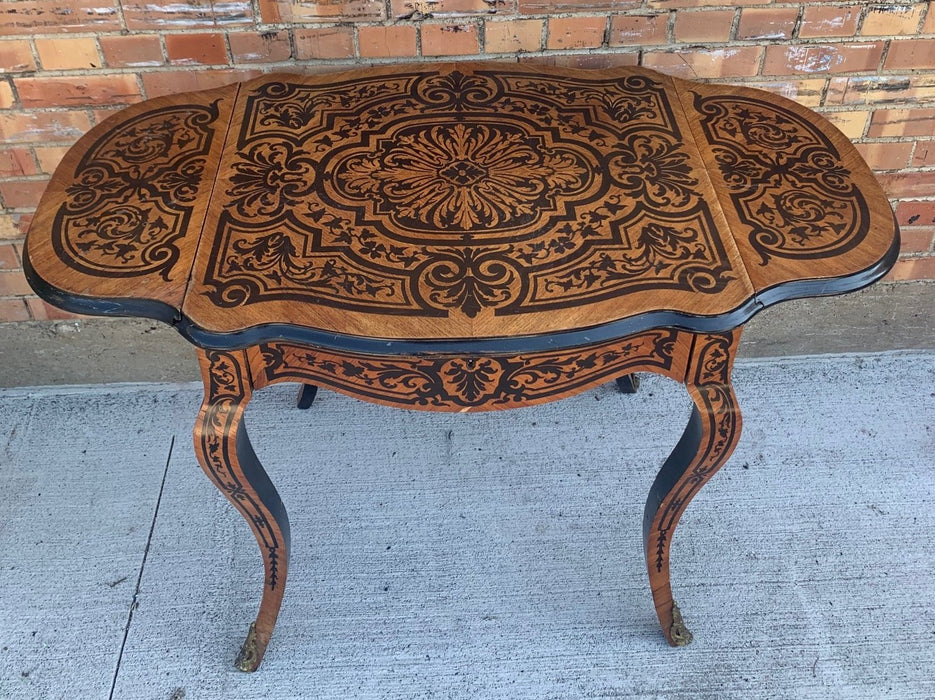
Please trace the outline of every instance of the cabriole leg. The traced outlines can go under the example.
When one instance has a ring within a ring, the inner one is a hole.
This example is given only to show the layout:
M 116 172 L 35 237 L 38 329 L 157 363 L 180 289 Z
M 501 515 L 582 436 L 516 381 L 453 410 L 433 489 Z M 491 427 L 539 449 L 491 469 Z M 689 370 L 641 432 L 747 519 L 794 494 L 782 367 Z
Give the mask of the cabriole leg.
M 302 384 L 299 390 L 297 400 L 297 408 L 302 409 L 308 409 L 313 403 L 317 395 L 318 389 L 317 385 L 307 384 Z
M 694 404 L 691 417 L 683 435 L 657 476 L 651 488 L 644 515 L 644 545 L 655 608 L 666 639 L 673 646 L 687 645 L 692 638 L 673 599 L 670 581 L 669 555 L 672 538 L 680 517 L 699 490 L 728 459 L 741 435 L 741 416 L 730 380 L 731 369 L 740 334 L 739 330 L 731 333 L 695 336 L 686 376 L 686 386 Z
M 260 664 L 277 620 L 287 573 L 289 554 L 289 526 L 286 512 L 277 492 L 256 457 L 246 433 L 242 416 L 253 389 L 245 351 L 206 351 L 198 350 L 205 390 L 205 397 L 194 430 L 195 454 L 206 474 L 247 520 L 258 542 L 265 567 L 265 582 L 259 611 L 236 660 L 236 666 L 242 671 L 254 671 Z
M 616 383 L 619 391 L 625 394 L 633 394 L 637 393 L 640 383 L 638 374 L 629 374 L 617 378 Z

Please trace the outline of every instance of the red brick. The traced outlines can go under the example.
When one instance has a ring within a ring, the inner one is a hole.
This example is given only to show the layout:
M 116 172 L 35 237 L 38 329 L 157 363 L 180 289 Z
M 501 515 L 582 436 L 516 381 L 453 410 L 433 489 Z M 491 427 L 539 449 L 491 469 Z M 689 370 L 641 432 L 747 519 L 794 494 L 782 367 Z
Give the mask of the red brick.
M 21 268 L 21 266 L 14 244 L 10 242 L 0 243 L 0 271 L 7 271 Z
M 485 52 L 490 53 L 501 53 L 532 52 L 541 50 L 544 21 L 539 19 L 514 19 L 507 21 L 487 21 L 485 25 Z
M 935 171 L 905 171 L 893 173 L 883 173 L 878 175 L 878 179 L 888 197 L 892 199 L 898 199 L 931 196 L 935 189 Z
M 0 297 L 4 296 L 27 295 L 34 293 L 26 280 L 22 270 L 15 270 L 13 271 L 0 271 Z
M 913 5 L 891 4 L 879 4 L 871 5 L 867 8 L 860 32 L 863 36 L 878 35 L 883 36 L 906 35 L 913 35 L 917 33 L 922 12 L 927 3 L 918 3 Z
M 23 72 L 35 70 L 36 66 L 31 50 L 27 41 L 23 40 L 8 40 L 6 41 L 0 41 L 0 72 Z
M 64 107 L 84 105 L 125 104 L 137 102 L 141 97 L 136 77 L 128 74 L 112 74 L 91 76 L 16 78 L 15 83 L 21 101 L 24 107 Z
M 751 46 L 705 50 L 655 51 L 646 51 L 643 55 L 642 66 L 653 68 L 677 77 L 691 78 L 717 78 L 739 76 L 752 76 L 757 74 L 761 56 L 762 47 Z
M 175 29 L 225 27 L 253 24 L 252 3 L 248 0 L 232 0 L 228 2 L 217 2 L 210 0 L 186 0 L 182 2 L 175 0 L 120 0 L 127 27 L 130 31 L 153 30 L 171 31 Z
M 280 62 L 285 61 L 291 58 L 292 52 L 288 31 L 283 30 L 259 33 L 251 32 L 233 32 L 227 35 L 233 61 L 239 63 Z
M 935 230 L 932 226 L 926 227 L 900 227 L 900 253 L 923 253 L 932 251 L 933 239 L 933 233 Z
M 892 270 L 884 279 L 884 281 L 906 281 L 935 279 L 935 256 L 918 256 L 920 257 L 902 258 L 897 260 Z
M 39 200 L 45 190 L 48 180 L 16 180 L 0 182 L 0 196 L 6 208 L 23 209 L 35 208 L 38 204 Z
M 900 170 L 907 166 L 914 144 L 910 142 L 878 143 L 860 143 L 856 144 L 858 151 L 871 168 L 876 171 L 887 170 Z
M 668 14 L 656 14 L 652 15 L 614 15 L 611 19 L 609 46 L 625 46 L 663 44 L 667 42 L 667 36 Z
M 791 79 L 775 81 L 766 81 L 746 82 L 744 86 L 763 89 L 793 100 L 807 107 L 815 108 L 820 105 L 826 82 L 825 78 L 807 78 L 805 79 Z
M 848 72 L 875 71 L 879 65 L 884 45 L 881 41 L 872 43 L 834 44 L 772 45 L 766 47 L 766 57 L 763 69 L 763 75 L 781 75 L 786 74 L 797 75 L 826 72 Z
M 872 117 L 868 134 L 870 138 L 909 136 L 935 136 L 935 109 L 929 108 L 927 109 L 879 109 L 874 111 Z
M 896 217 L 900 226 L 924 226 L 929 227 L 935 223 L 935 200 L 909 200 L 899 202 L 896 208 Z
M 731 4 L 724 0 L 646 0 L 646 5 L 648 8 L 664 10 L 672 10 L 686 8 L 711 7 L 723 7 Z M 739 4 L 744 6 L 769 4 L 774 0 L 744 0 Z
M 20 298 L 14 298 L 10 299 L 0 299 L 0 322 L 17 322 L 30 320 L 30 315 L 25 300 Z
M 146 72 L 141 74 L 145 94 L 150 98 L 182 92 L 204 90 L 223 86 L 231 83 L 256 77 L 262 74 L 260 70 L 238 69 L 224 69 L 220 70 L 190 70 Z
M 450 19 L 467 15 L 490 14 L 496 11 L 498 5 L 482 0 L 392 0 L 391 7 L 391 16 L 396 19 L 417 19 L 428 15 L 436 19 Z M 503 0 L 501 0 L 501 7 L 504 5 Z
M 879 75 L 840 77 L 834 77 L 830 79 L 825 104 L 858 104 L 882 106 L 887 104 L 935 100 L 935 75 L 921 76 L 901 74 L 903 75 Z
M 161 42 L 159 36 L 149 35 L 131 35 L 129 36 L 100 36 L 99 41 L 105 61 L 109 67 L 146 67 L 164 65 L 164 60 Z
M 36 38 L 35 43 L 41 66 L 43 70 L 64 70 L 98 68 L 102 64 L 98 50 L 97 43 L 93 38 L 84 37 L 78 38 Z
M 931 2 L 925 4 L 930 6 L 920 31 L 919 34 L 931 34 L 935 33 L 935 14 L 931 10 Z
M 422 40 L 422 53 L 426 56 L 462 55 L 478 54 L 479 49 L 477 29 L 474 24 L 423 24 L 421 28 Z
M 928 69 L 935 67 L 935 39 L 904 39 L 892 41 L 883 68 L 887 70 Z
M 799 30 L 799 37 L 806 38 L 825 38 L 847 36 L 855 36 L 861 11 L 861 6 L 842 6 L 806 4 L 804 10 Z
M 354 57 L 353 28 L 344 26 L 308 29 L 295 29 L 294 36 L 296 58 L 303 60 L 323 58 L 325 59 Z
M 25 299 L 27 305 L 31 316 L 34 320 L 39 320 L 43 321 L 50 320 L 68 320 L 80 318 L 84 318 L 85 316 L 71 313 L 57 308 L 34 296 L 30 296 Z
M 381 0 L 323 0 L 316 2 L 305 0 L 259 0 L 260 13 L 263 23 L 313 22 L 317 20 L 326 20 L 347 22 L 364 21 L 380 21 L 385 19 L 385 3 Z
M 32 213 L 16 212 L 10 212 L 5 214 L 0 214 L 0 240 L 11 240 L 20 239 L 25 236 L 32 218 Z
M 228 59 L 224 36 L 218 33 L 200 33 L 198 34 L 181 34 L 165 35 L 165 40 L 167 55 L 170 63 L 174 65 L 228 65 Z
M 90 128 L 90 121 L 86 112 L 68 111 L 57 111 L 55 112 L 23 113 L 0 113 L 0 141 L 11 143 L 37 142 L 41 143 L 60 142 L 73 142 Z
M 35 154 L 39 164 L 40 171 L 43 173 L 52 174 L 68 150 L 67 146 L 34 146 Z
M 392 26 L 361 26 L 358 31 L 358 43 L 360 56 L 366 58 L 405 57 L 417 55 L 416 32 L 415 27 L 408 25 L 394 25 Z
M 638 51 L 628 52 L 572 54 L 552 54 L 536 56 L 520 56 L 519 61 L 524 63 L 582 69 L 597 70 L 626 66 L 638 66 L 640 55 Z
M 38 172 L 35 162 L 29 149 L 21 147 L 19 148 L 7 148 L 0 150 L 0 177 L 17 177 L 33 175 Z
M 553 17 L 548 20 L 548 31 L 547 48 L 552 50 L 595 48 L 600 47 L 603 43 L 607 23 L 605 17 L 577 17 Z
M 787 39 L 791 37 L 798 19 L 799 7 L 783 8 L 748 8 L 742 10 L 737 32 L 737 39 Z
M 912 167 L 926 167 L 935 166 L 935 140 L 920 140 L 915 141 L 915 150 L 910 165 Z
M 689 43 L 694 42 L 725 42 L 729 40 L 735 15 L 734 10 L 693 11 L 690 10 L 676 13 L 674 36 L 676 41 Z
M 849 111 L 822 112 L 822 115 L 835 126 L 847 137 L 852 140 L 863 138 L 868 123 L 869 113 L 865 110 L 853 110 Z
M 11 83 L 8 79 L 0 79 L 0 109 L 9 109 L 14 106 L 16 102 Z
M 616 12 L 639 8 L 642 0 L 519 0 L 518 10 L 522 14 L 531 14 L 577 12 L 595 13 L 600 12 Z
M 68 32 L 95 32 L 120 31 L 122 27 L 115 3 L 102 0 L 0 0 L 0 36 L 17 35 L 29 35 Z

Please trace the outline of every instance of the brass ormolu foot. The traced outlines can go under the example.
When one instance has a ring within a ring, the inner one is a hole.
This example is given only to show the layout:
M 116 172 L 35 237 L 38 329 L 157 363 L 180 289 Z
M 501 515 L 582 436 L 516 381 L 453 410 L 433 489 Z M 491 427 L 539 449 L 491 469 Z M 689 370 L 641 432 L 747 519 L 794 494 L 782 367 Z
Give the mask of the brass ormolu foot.
M 256 627 L 256 623 L 251 623 L 247 636 L 236 659 L 235 666 L 240 670 L 246 672 L 254 672 L 258 667 L 259 663 L 257 643 Z
M 673 603 L 672 614 L 673 620 L 669 629 L 670 639 L 674 646 L 685 646 L 692 642 L 693 636 L 686 626 L 679 609 L 677 605 Z

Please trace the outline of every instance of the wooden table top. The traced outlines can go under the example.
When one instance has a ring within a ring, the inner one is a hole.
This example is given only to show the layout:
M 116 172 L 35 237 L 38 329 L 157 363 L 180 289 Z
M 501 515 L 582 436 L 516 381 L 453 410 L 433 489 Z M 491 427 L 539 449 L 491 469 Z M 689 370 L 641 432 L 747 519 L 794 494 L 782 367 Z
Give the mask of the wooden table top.
M 283 337 L 338 347 L 436 347 L 479 340 L 490 348 L 513 337 L 547 337 L 550 345 L 570 345 L 665 325 L 700 331 L 734 329 L 764 305 L 799 296 L 849 291 L 882 277 L 895 260 L 899 238 L 888 200 L 853 146 L 832 124 L 802 106 L 759 90 L 686 82 L 640 68 L 588 71 L 492 63 L 376 67 L 332 75 L 271 75 L 209 91 L 158 98 L 132 106 L 97 126 L 69 151 L 48 186 L 27 236 L 26 271 L 38 293 L 57 305 L 84 313 L 150 316 L 173 322 L 191 339 L 204 346 L 233 347 Z

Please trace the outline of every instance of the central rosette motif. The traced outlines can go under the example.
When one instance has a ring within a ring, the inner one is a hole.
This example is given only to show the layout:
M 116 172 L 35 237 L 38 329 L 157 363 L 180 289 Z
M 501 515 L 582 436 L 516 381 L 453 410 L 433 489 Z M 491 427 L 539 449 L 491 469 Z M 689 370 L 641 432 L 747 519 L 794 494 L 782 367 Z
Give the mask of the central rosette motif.
M 373 221 L 392 221 L 402 232 L 487 233 L 515 231 L 555 213 L 558 201 L 585 192 L 592 184 L 592 169 L 588 166 L 589 154 L 573 143 L 552 144 L 543 134 L 531 133 L 521 125 L 480 123 L 425 124 L 405 127 L 392 134 L 378 137 L 345 155 L 332 169 L 333 195 L 344 205 L 367 208 Z

